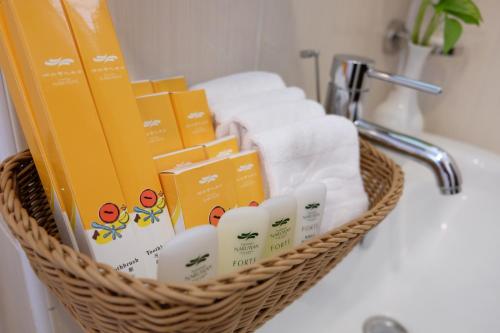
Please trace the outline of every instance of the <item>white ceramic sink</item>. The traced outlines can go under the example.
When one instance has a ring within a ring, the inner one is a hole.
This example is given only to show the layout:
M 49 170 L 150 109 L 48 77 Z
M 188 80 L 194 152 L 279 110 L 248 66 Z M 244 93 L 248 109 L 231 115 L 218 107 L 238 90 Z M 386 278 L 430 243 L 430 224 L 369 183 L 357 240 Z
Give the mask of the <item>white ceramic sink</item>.
M 261 328 L 258 332 L 361 333 L 364 320 L 375 315 L 389 316 L 400 322 L 409 333 L 447 333 L 500 332 L 500 157 L 477 148 L 435 136 L 426 135 L 425 139 L 448 150 L 456 160 L 462 172 L 464 183 L 462 194 L 454 196 L 443 196 L 439 193 L 434 176 L 427 168 L 407 159 L 396 158 L 402 165 L 406 175 L 405 191 L 399 205 L 389 218 L 369 234 L 342 263 L 306 294 Z

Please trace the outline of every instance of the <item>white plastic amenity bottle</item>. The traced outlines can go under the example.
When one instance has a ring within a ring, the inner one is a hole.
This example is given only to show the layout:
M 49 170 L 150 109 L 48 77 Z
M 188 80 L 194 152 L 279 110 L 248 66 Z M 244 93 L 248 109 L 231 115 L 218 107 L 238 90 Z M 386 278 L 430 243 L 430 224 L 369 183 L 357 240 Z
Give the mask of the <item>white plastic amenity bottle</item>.
M 158 267 L 158 280 L 165 282 L 193 282 L 206 280 L 216 275 L 217 271 L 218 256 L 217 249 L 217 231 L 215 227 L 210 225 L 202 225 L 204 226 L 193 227 L 182 233 L 177 235 L 165 245 L 159 254 Z
M 265 242 L 268 234 L 269 214 L 264 208 L 258 207 L 243 207 L 233 209 L 225 213 L 221 218 L 217 227 L 219 246 L 219 273 L 223 274 L 231 272 L 245 266 L 253 264 L 263 256 Z
M 308 183 L 297 188 L 294 192 L 295 197 L 297 201 L 297 219 L 295 233 L 295 246 L 319 234 L 325 206 L 325 201 L 327 189 L 325 184 L 321 183 Z
M 296 197 L 289 195 L 270 198 L 263 202 L 260 206 L 268 211 L 270 218 L 269 229 L 264 252 L 264 257 L 270 257 L 293 247 L 294 243 L 294 237 L 296 221 L 297 207 Z

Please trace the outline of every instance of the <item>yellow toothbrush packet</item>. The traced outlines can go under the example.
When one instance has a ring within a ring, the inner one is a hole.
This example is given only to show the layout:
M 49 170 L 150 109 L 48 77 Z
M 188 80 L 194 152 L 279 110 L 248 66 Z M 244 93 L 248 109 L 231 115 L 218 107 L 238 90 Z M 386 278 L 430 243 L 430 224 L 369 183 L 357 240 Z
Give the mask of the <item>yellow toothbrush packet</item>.
M 152 85 L 151 81 L 147 80 L 137 80 L 139 81 L 135 81 L 131 82 L 131 84 L 134 94 L 136 97 L 146 95 L 152 94 L 155 92 Z
M 212 117 L 204 90 L 192 90 L 194 91 L 176 92 L 170 94 L 180 132 L 184 147 L 190 147 L 203 144 L 215 140 L 215 134 L 212 121 Z
M 152 155 L 155 156 L 182 149 L 182 142 L 170 98 L 168 93 L 156 93 L 137 97 L 137 103 L 142 119 L 146 137 L 151 149 Z
M 3 9 L 3 5 L 0 5 L 0 65 L 9 89 L 9 93 L 12 98 L 18 118 L 41 182 L 48 199 L 61 239 L 63 243 L 78 250 L 78 245 L 74 233 L 74 226 L 69 218 L 74 200 L 71 193 L 66 193 L 66 204 L 63 202 L 64 198 L 61 190 L 68 187 L 62 170 L 57 170 L 61 177 L 56 177 L 51 165 L 47 156 L 47 148 L 48 142 L 44 143 L 41 136 L 33 116 L 32 110 L 24 84 L 21 78 L 15 57 L 14 57 L 9 35 L 5 21 Z M 57 181 L 63 180 L 64 184 L 60 185 Z M 58 155 L 56 154 L 51 157 L 58 159 Z M 53 164 L 61 165 L 60 161 Z
M 155 92 L 180 92 L 188 90 L 188 86 L 186 80 L 184 76 L 178 76 L 156 80 L 152 80 L 151 83 Z
M 263 180 L 259 157 L 257 151 L 251 150 L 235 154 L 229 157 L 233 167 L 234 173 L 238 207 L 239 206 L 258 206 L 265 198 L 265 193 L 263 185 Z
M 112 265 L 115 269 L 143 276 L 148 275 L 141 252 L 133 246 L 137 241 L 136 234 L 130 226 L 125 200 L 121 188 L 88 84 L 62 5 L 59 1 L 45 0 L 6 0 L 1 3 L 5 13 L 13 53 L 18 65 L 20 79 L 25 85 L 27 98 L 49 162 L 59 185 L 67 184 L 61 190 L 64 206 L 71 211 L 71 219 L 74 223 L 79 249 L 99 261 Z
M 202 146 L 196 146 L 194 147 L 188 148 L 161 155 L 155 156 L 153 159 L 156 165 L 158 172 L 166 171 L 167 170 L 180 167 L 194 163 L 203 161 L 206 159 L 204 150 Z
M 224 137 L 204 144 L 203 145 L 207 159 L 211 158 L 224 157 L 234 154 L 239 152 L 238 142 L 235 136 L 231 134 L 231 136 Z
M 109 165 L 114 166 L 128 207 L 131 227 L 137 232 L 139 239 L 133 246 L 141 251 L 148 271 L 146 276 L 155 278 L 157 269 L 157 255 L 166 242 L 174 237 L 174 232 L 167 210 L 159 179 L 144 132 L 142 119 L 132 89 L 124 60 L 107 5 L 105 0 L 86 1 L 82 0 L 62 0 L 78 50 L 93 97 L 97 111 L 113 162 Z
M 220 218 L 226 211 L 236 206 L 233 167 L 230 161 L 226 157 L 221 159 L 214 159 L 166 171 L 160 174 L 163 188 L 167 198 L 167 203 L 175 229 L 176 233 L 180 232 L 199 225 L 211 224 L 217 226 Z

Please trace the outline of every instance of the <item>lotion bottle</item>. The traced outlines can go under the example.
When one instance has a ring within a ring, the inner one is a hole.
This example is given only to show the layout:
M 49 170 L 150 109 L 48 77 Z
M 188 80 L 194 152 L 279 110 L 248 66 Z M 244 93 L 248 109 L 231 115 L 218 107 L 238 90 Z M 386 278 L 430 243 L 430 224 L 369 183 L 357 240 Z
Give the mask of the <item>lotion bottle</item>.
M 319 234 L 323 216 L 327 189 L 325 184 L 321 183 L 308 183 L 297 188 L 294 192 L 295 197 L 297 201 L 297 219 L 295 233 L 295 245 L 298 245 L 305 241 L 310 239 Z
M 217 231 L 215 227 L 210 225 L 205 225 L 191 228 L 182 233 L 177 235 L 165 245 L 159 254 L 158 267 L 158 280 L 165 282 L 194 282 L 206 280 L 216 275 L 218 259 L 217 246 Z
M 282 196 L 274 197 L 263 202 L 260 207 L 265 209 L 268 211 L 270 218 L 268 235 L 265 246 L 264 257 L 270 257 L 293 247 L 294 243 L 294 236 L 296 225 L 297 203 L 295 197 L 290 195 L 286 195 Z
M 231 272 L 245 266 L 253 264 L 263 257 L 265 243 L 267 238 L 269 221 L 269 214 L 264 208 L 258 207 L 242 207 L 233 209 L 225 213 L 220 219 L 217 228 L 219 243 L 219 273 L 223 274 Z

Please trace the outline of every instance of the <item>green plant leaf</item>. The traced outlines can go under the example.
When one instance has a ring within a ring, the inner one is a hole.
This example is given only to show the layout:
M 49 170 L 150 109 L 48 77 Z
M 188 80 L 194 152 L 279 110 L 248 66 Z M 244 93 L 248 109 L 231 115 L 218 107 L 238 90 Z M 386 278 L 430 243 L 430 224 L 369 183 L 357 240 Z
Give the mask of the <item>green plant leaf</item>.
M 463 29 L 461 24 L 457 19 L 451 18 L 447 16 L 445 19 L 444 30 L 444 43 L 443 50 L 445 54 L 448 54 L 455 45 L 459 39 L 462 33 Z
M 439 27 L 442 20 L 443 12 L 436 9 L 426 29 L 421 42 L 421 45 L 425 46 L 429 46 L 431 38 L 436 31 Z
M 461 20 L 465 23 L 479 25 L 482 20 L 482 16 L 479 9 L 475 3 L 471 0 L 440 0 L 438 4 L 435 5 L 435 11 L 441 11 L 450 15 L 452 15 Z
M 423 23 L 427 9 L 432 3 L 431 0 L 422 0 L 417 13 L 413 27 L 412 32 L 412 42 L 415 44 L 419 44 L 420 38 L 420 33 L 421 27 Z

